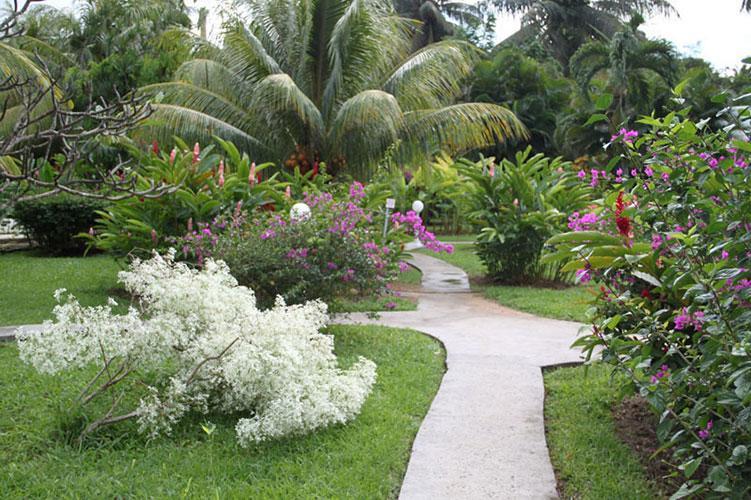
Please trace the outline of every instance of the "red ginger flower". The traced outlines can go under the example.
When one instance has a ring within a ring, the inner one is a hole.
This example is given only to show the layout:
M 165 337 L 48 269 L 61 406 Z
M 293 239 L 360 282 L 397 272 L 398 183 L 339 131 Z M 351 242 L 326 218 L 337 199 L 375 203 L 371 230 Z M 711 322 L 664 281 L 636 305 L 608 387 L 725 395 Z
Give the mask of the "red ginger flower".
M 626 238 L 629 238 L 631 230 L 631 225 L 630 220 L 628 216 L 621 216 L 625 208 L 625 204 L 623 198 L 623 194 L 622 190 L 618 195 L 615 205 L 616 225 L 620 234 Z

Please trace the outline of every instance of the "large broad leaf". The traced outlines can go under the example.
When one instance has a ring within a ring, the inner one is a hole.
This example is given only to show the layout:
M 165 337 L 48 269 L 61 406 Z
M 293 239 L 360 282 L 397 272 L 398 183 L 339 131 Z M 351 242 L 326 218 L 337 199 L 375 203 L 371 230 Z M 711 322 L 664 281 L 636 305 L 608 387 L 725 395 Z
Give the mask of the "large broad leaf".
M 572 232 L 562 233 L 554 236 L 547 241 L 547 244 L 553 245 L 558 244 L 571 244 L 590 243 L 600 245 L 624 245 L 620 238 L 607 234 L 595 231 L 579 231 L 577 232 Z

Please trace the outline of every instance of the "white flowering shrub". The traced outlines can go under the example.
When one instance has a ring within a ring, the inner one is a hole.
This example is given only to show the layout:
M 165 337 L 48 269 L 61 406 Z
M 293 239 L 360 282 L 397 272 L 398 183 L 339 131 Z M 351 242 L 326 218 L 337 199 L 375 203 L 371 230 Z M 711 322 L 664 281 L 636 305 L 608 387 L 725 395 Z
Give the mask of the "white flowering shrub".
M 243 444 L 305 432 L 354 419 L 376 380 L 376 365 L 362 356 L 349 370 L 341 369 L 333 350 L 333 338 L 318 331 L 327 323 L 326 305 L 317 301 L 288 307 L 280 298 L 271 310 L 258 311 L 252 290 L 238 285 L 223 262 L 209 261 L 200 272 L 174 260 L 174 252 L 144 261 L 136 260 L 128 271 L 121 272 L 118 279 L 138 301 L 138 308 L 132 306 L 126 315 L 112 314 L 111 306 L 83 307 L 62 289 L 56 292 L 55 320 L 45 322 L 40 332 L 18 334 L 21 359 L 48 375 L 96 363 L 99 373 L 82 391 L 79 400 L 84 405 L 101 395 L 112 394 L 113 406 L 84 430 L 84 435 L 104 425 L 137 418 L 142 431 L 152 436 L 167 432 L 189 411 L 207 412 L 214 410 L 248 415 L 237 421 L 236 430 L 239 442 Z M 135 408 L 122 409 L 122 387 L 142 392 L 145 383 L 148 391 Z M 157 381 L 145 382 L 145 374 L 156 375 Z

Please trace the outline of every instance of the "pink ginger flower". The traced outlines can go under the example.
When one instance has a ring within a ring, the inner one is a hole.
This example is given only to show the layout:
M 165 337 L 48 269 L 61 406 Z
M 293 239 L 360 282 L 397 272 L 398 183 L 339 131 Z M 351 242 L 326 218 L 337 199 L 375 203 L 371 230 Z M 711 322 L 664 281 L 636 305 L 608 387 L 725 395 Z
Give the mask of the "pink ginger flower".
M 256 163 L 252 161 L 250 168 L 248 180 L 249 185 L 251 186 L 255 184 L 256 180 Z
M 177 153 L 175 148 L 173 148 L 170 153 L 169 159 L 169 163 L 170 165 L 174 165 L 176 157 L 176 153 Z
M 491 163 L 489 169 L 489 173 L 488 171 L 490 178 L 495 177 L 495 164 L 493 163 Z
M 285 190 L 285 197 L 287 198 L 291 198 L 291 187 L 289 186 L 287 186 Z
M 218 172 L 219 174 L 218 184 L 221 189 L 223 187 L 225 183 L 225 179 L 224 174 L 225 168 L 224 161 L 220 160 Z
M 195 164 L 199 162 L 200 158 L 199 159 L 200 153 L 200 146 L 198 142 L 196 142 L 193 149 L 193 164 Z

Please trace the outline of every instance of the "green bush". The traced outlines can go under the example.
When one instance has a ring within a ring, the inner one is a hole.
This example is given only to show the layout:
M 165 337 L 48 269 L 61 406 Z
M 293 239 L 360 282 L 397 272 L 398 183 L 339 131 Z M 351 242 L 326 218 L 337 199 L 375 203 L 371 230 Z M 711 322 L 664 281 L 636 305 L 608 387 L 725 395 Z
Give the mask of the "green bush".
M 45 251 L 52 254 L 69 254 L 83 252 L 85 245 L 85 240 L 75 237 L 80 233 L 86 233 L 95 223 L 97 216 L 97 211 L 104 209 L 106 205 L 104 201 L 68 195 L 59 195 L 16 203 L 11 214 L 25 229 L 30 237 Z
M 500 282 L 518 284 L 542 279 L 560 280 L 566 277 L 557 265 L 545 265 L 540 262 L 540 256 L 546 239 L 564 228 L 566 222 L 565 211 L 577 210 L 588 204 L 590 189 L 579 182 L 570 164 L 560 158 L 550 159 L 541 154 L 531 155 L 531 147 L 517 154 L 514 160 L 505 159 L 497 167 L 488 160 L 479 165 L 464 165 L 461 170 L 471 181 L 469 195 L 469 217 L 479 233 L 476 243 L 479 256 L 488 269 L 488 275 Z

